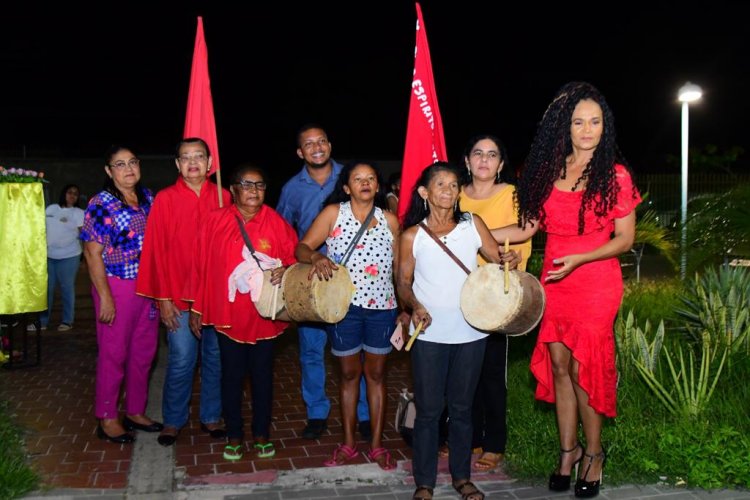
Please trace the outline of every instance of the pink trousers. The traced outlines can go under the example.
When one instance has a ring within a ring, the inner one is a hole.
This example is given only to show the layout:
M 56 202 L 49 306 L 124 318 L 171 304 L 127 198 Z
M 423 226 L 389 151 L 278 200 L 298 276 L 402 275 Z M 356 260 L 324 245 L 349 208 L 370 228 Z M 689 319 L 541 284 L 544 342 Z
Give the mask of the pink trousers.
M 115 319 L 111 326 L 97 320 L 96 325 L 98 348 L 95 406 L 96 418 L 118 418 L 118 401 L 123 379 L 125 379 L 125 412 L 130 415 L 144 414 L 147 400 L 149 374 L 157 347 L 159 314 L 154 301 L 135 294 L 136 280 L 127 280 L 111 277 L 107 278 L 115 306 Z M 96 316 L 99 317 L 100 301 L 96 289 L 92 286 L 92 292 Z

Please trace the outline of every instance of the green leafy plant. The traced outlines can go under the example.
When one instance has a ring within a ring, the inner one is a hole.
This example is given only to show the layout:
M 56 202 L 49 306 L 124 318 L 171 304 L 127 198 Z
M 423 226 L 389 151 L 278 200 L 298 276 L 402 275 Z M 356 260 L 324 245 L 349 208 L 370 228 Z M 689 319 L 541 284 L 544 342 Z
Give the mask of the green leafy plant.
M 717 349 L 727 346 L 731 355 L 741 354 L 745 356 L 750 355 L 750 272 L 743 268 L 727 268 L 723 267 L 717 270 L 708 267 L 702 275 L 696 275 L 682 298 L 683 307 L 677 309 L 677 313 L 684 321 L 683 331 L 696 342 L 708 343 L 712 348 Z
M 649 366 L 643 359 L 634 359 L 635 366 L 646 384 L 670 413 L 693 417 L 698 416 L 706 409 L 721 375 L 727 356 L 728 349 L 724 348 L 721 358 L 717 366 L 712 362 L 714 357 L 709 343 L 705 342 L 702 345 L 702 352 L 699 360 L 697 360 L 692 348 L 688 346 L 684 348 L 680 343 L 676 343 L 677 358 L 674 362 L 668 348 L 662 345 L 662 350 L 669 369 L 669 377 L 662 377 L 661 373 L 654 365 Z M 683 351 L 687 350 L 687 360 Z

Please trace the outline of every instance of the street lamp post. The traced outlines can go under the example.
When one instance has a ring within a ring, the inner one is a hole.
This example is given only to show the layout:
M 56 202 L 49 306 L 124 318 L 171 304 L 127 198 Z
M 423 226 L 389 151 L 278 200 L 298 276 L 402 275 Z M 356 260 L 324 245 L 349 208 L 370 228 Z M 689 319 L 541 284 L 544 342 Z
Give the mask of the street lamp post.
M 681 165 L 681 250 L 680 273 L 681 279 L 684 279 L 686 275 L 687 259 L 687 224 L 688 182 L 688 157 L 689 103 L 697 100 L 701 98 L 702 92 L 701 88 L 697 85 L 688 82 L 678 90 L 678 100 L 682 102 L 681 123 L 681 156 L 682 160 Z

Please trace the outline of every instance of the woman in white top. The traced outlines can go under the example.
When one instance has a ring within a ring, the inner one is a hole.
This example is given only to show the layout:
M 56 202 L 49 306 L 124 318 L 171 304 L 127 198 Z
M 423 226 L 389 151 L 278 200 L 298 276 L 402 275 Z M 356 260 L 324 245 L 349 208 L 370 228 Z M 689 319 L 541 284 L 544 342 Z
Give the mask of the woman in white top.
M 395 214 L 386 210 L 377 170 L 370 162 L 352 162 L 342 169 L 333 192 L 326 201 L 327 206 L 322 210 L 298 245 L 295 255 L 299 262 L 313 264 L 309 279 L 329 279 L 340 265 L 346 267 L 356 291 L 346 316 L 339 323 L 328 325 L 327 331 L 333 354 L 339 358 L 341 366 L 341 405 L 344 442 L 336 448 L 331 459 L 325 462 L 326 466 L 342 465 L 358 456 L 354 435 L 361 378 L 364 372 L 372 431 L 371 448 L 367 456 L 385 470 L 394 470 L 397 463 L 381 443 L 384 422 L 386 390 L 384 380 L 385 360 L 391 349 L 390 338 L 396 326 L 397 306 L 393 277 L 393 267 L 398 258 L 399 224 Z M 328 257 L 314 249 L 326 243 Z M 357 238 L 365 222 L 366 227 Z
M 489 262 L 498 263 L 507 261 L 514 268 L 520 260 L 516 252 L 501 254 L 497 243 L 480 217 L 459 211 L 458 200 L 460 191 L 459 172 L 451 163 L 439 162 L 425 168 L 416 184 L 404 222 L 405 229 L 401 239 L 399 268 L 397 274 L 398 294 L 404 306 L 412 310 L 412 328 L 421 323 L 423 329 L 412 349 L 412 368 L 417 415 L 414 427 L 413 475 L 417 486 L 413 499 L 430 499 L 436 482 L 439 420 L 445 404 L 448 408 L 450 445 L 449 463 L 453 486 L 465 500 L 481 500 L 485 496 L 470 480 L 472 425 L 471 413 L 473 398 L 481 369 L 487 335 L 475 329 L 465 321 L 459 305 L 460 291 L 468 275 L 432 238 L 418 223 L 423 223 L 470 270 L 477 269 L 477 251 Z
M 82 247 L 78 237 L 84 221 L 84 212 L 79 206 L 80 191 L 78 185 L 68 184 L 62 189 L 59 202 L 46 208 L 47 251 L 48 279 L 48 309 L 40 315 L 41 329 L 47 329 L 53 304 L 55 288 L 59 285 L 61 293 L 62 305 L 62 321 L 56 330 L 66 331 L 71 329 L 74 321 L 75 289 L 75 281 L 81 260 Z

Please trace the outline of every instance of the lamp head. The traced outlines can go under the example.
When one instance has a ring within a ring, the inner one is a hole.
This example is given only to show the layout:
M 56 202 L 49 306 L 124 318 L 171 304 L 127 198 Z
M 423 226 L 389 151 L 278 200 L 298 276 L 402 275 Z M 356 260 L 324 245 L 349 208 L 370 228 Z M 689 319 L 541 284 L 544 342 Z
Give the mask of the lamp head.
M 695 101 L 701 98 L 702 94 L 702 89 L 697 85 L 688 82 L 679 89 L 678 94 L 678 99 L 680 102 L 687 103 Z

